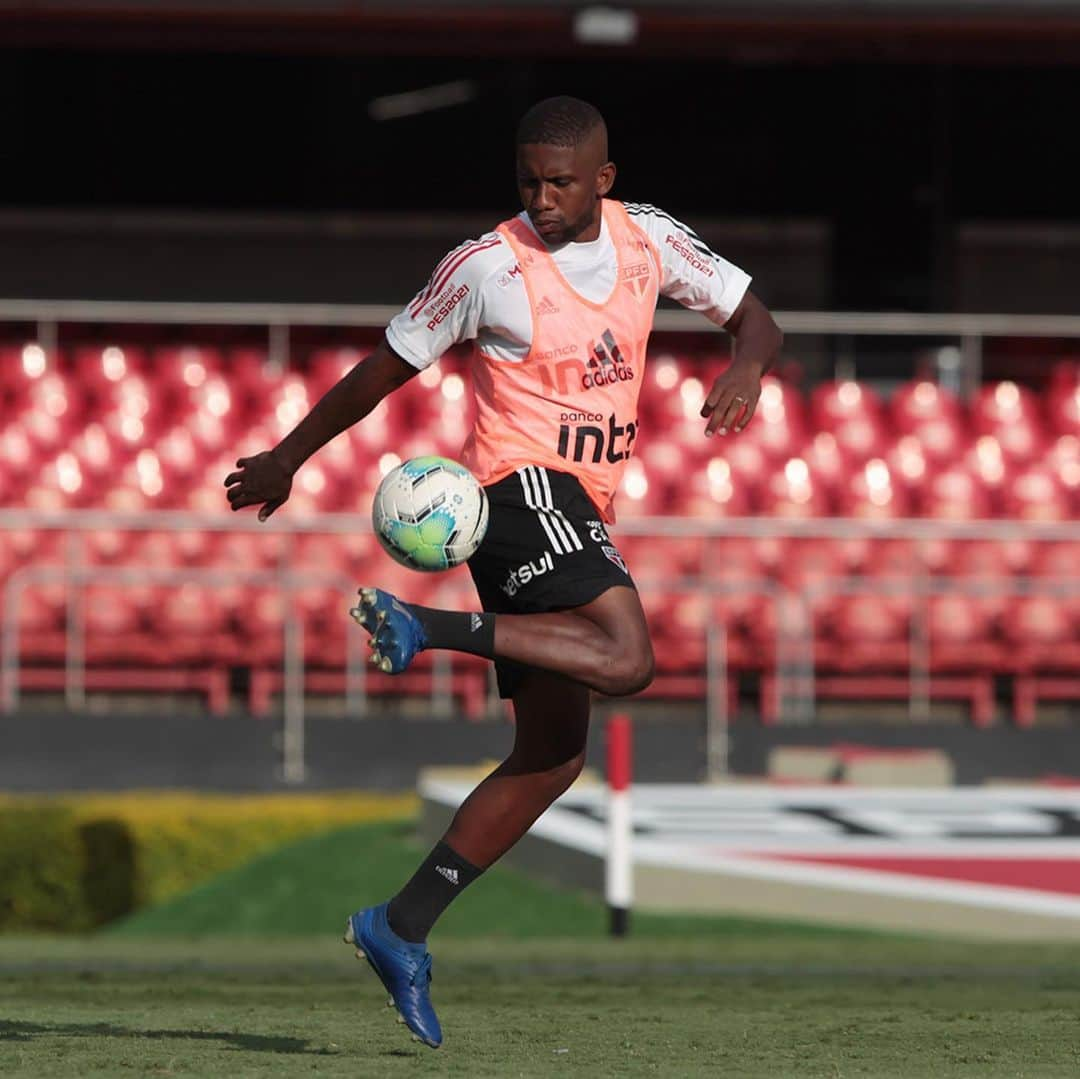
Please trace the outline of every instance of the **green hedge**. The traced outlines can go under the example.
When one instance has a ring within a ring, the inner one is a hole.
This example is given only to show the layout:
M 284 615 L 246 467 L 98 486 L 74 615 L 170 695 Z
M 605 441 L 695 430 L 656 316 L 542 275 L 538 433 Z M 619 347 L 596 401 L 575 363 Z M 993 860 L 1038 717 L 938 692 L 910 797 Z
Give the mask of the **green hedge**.
M 412 796 L 324 795 L 290 795 L 255 797 L 207 796 L 184 794 L 138 794 L 132 795 L 0 800 L 0 932 L 33 930 L 74 931 L 88 930 L 178 894 L 266 851 L 297 838 L 364 821 L 400 819 L 415 812 L 417 802 Z

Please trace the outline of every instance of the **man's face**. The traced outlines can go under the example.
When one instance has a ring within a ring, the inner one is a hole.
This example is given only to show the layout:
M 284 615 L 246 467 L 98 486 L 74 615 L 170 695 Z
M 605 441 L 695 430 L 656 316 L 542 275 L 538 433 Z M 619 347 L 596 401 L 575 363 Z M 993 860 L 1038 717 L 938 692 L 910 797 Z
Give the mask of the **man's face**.
M 612 188 L 615 171 L 614 166 L 606 160 L 606 138 L 591 137 L 575 148 L 542 144 L 523 144 L 517 148 L 517 182 L 522 203 L 536 229 L 547 244 L 556 245 L 578 240 L 593 240 L 599 235 L 601 198 Z

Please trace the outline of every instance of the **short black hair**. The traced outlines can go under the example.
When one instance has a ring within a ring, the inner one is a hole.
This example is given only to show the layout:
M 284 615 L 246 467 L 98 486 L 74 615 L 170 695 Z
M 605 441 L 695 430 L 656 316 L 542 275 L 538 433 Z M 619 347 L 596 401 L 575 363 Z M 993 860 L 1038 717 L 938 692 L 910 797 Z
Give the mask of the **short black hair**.
M 516 145 L 536 144 L 566 147 L 577 147 L 599 128 L 606 129 L 605 121 L 597 108 L 588 102 L 569 96 L 557 96 L 545 99 L 532 106 L 521 118 L 517 131 Z

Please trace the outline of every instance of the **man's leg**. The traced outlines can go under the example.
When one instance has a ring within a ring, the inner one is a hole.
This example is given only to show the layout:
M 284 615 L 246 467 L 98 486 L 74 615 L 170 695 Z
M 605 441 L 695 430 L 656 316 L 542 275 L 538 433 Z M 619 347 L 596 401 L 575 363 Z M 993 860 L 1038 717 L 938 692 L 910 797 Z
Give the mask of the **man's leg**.
M 584 763 L 590 708 L 589 689 L 557 674 L 537 670 L 526 673 L 521 688 L 514 694 L 515 740 L 511 754 L 470 794 L 457 812 L 442 841 L 481 871 L 494 863 L 524 835 L 538 817 L 575 781 Z
M 373 635 L 374 660 L 394 658 L 393 668 L 388 664 L 384 669 L 402 670 L 420 648 L 446 648 L 515 661 L 560 674 L 609 695 L 629 695 L 647 687 L 653 675 L 653 657 L 646 621 L 636 589 L 626 585 L 612 586 L 589 603 L 560 612 L 533 614 L 485 614 L 442 611 L 398 601 L 375 589 L 361 588 L 359 605 L 352 616 Z M 403 649 L 404 636 L 411 635 L 411 639 Z
M 516 724 L 515 743 L 508 758 L 471 793 L 458 811 L 448 831 L 403 889 L 388 903 L 357 912 L 348 919 L 345 939 L 365 955 L 390 993 L 392 1001 L 415 1036 L 433 1047 L 441 1044 L 442 1032 L 429 997 L 430 963 L 425 941 L 434 922 L 461 890 L 516 843 L 545 809 L 561 795 L 579 774 L 584 760 L 589 713 L 589 690 L 549 671 L 528 671 L 513 700 Z

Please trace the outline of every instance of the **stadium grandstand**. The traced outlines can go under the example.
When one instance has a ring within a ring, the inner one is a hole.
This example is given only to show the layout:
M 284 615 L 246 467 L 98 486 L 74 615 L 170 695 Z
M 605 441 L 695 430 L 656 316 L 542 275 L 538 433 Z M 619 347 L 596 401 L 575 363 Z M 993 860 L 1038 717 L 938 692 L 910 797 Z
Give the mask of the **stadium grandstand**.
M 878 392 L 870 380 L 828 380 L 806 388 L 769 376 L 754 424 L 731 440 L 703 440 L 694 420 L 705 388 L 725 361 L 714 353 L 676 351 L 679 335 L 668 333 L 673 348 L 654 348 L 641 405 L 642 441 L 620 491 L 621 546 L 642 585 L 657 647 L 658 677 L 646 696 L 705 699 L 711 635 L 722 630 L 725 707 L 736 713 L 741 686 L 764 723 L 783 718 L 777 677 L 794 676 L 803 716 L 820 697 L 911 700 L 912 692 L 963 700 L 975 725 L 993 723 L 1000 702 L 1009 722 L 1031 725 L 1040 701 L 1080 698 L 1080 594 L 1071 591 L 1078 546 L 1071 528 L 1080 498 L 1080 364 L 1066 354 L 1049 363 L 1038 382 L 985 381 L 968 400 L 925 375 Z M 374 542 L 364 513 L 383 474 L 405 458 L 432 452 L 455 456 L 471 426 L 466 360 L 449 356 L 332 444 L 298 475 L 287 522 L 273 531 L 221 521 L 222 479 L 234 461 L 280 439 L 363 354 L 363 349 L 324 347 L 284 364 L 270 362 L 265 349 L 216 343 L 193 334 L 189 344 L 77 344 L 49 353 L 37 342 L 9 344 L 0 355 L 6 528 L 0 536 L 0 571 L 7 589 L 5 699 L 10 705 L 20 689 L 62 691 L 72 678 L 75 646 L 84 688 L 122 691 L 201 689 L 212 711 L 226 711 L 239 672 L 252 713 L 265 714 L 280 681 L 286 611 L 297 614 L 308 688 L 343 695 L 349 675 L 343 608 L 353 582 L 376 578 L 431 604 L 452 589 L 463 602 L 469 583 L 462 573 L 430 578 L 391 564 Z M 446 678 L 471 720 L 488 714 L 486 663 L 443 657 Z M 401 678 L 367 673 L 363 693 L 431 696 L 434 664 L 429 653 L 419 670 Z
M 1080 218 L 1070 116 L 1080 114 L 1080 0 L 504 0 L 500 3 L 352 0 L 0 0 L 0 1074 L 451 1075 L 1017 1077 L 1079 1074 L 1080 942 Z M 577 398 L 537 400 L 520 364 L 564 357 L 557 324 L 597 356 Z M 490 417 L 517 409 L 529 455 L 514 480 Z M 484 520 L 480 605 L 468 566 L 418 573 L 394 558 L 457 563 L 471 552 Z M 358 362 L 376 357 L 279 455 L 267 455 Z M 745 429 L 705 437 L 728 395 L 757 409 Z M 509 387 L 505 407 L 474 403 L 473 380 Z M 425 456 L 458 458 L 475 424 L 482 447 L 464 469 Z M 347 431 L 332 420 L 400 385 Z M 583 486 L 563 472 L 577 421 Z M 632 435 L 621 394 L 643 380 Z M 480 360 L 466 347 L 479 328 L 497 343 Z M 456 496 L 456 525 L 422 530 Z M 521 564 L 531 530 L 546 570 Z M 612 522 L 598 508 L 617 483 Z
M 308 773 L 296 755 L 304 714 L 422 714 L 473 721 L 503 717 L 484 662 L 431 652 L 398 679 L 370 669 L 343 613 L 356 583 L 371 578 L 431 603 L 470 603 L 468 574 L 414 575 L 385 559 L 369 531 L 371 494 L 389 467 L 420 452 L 457 453 L 471 424 L 468 358 L 451 353 L 303 467 L 287 510 L 265 526 L 225 513 L 221 482 L 237 458 L 274 443 L 356 361 L 447 250 L 513 210 L 506 148 L 515 118 L 532 99 L 569 88 L 604 105 L 624 198 L 647 196 L 696 225 L 705 243 L 748 270 L 788 336 L 751 427 L 735 438 L 704 440 L 694 417 L 701 394 L 726 361 L 726 338 L 664 301 L 641 402 L 642 437 L 619 494 L 617 536 L 642 591 L 656 644 L 658 676 L 639 704 L 651 714 L 705 726 L 725 752 L 685 765 L 691 774 L 761 769 L 760 737 L 945 738 L 1070 725 L 1080 696 L 1080 598 L 1074 577 L 1080 485 L 1080 359 L 1074 190 L 1056 157 L 1058 104 L 1076 91 L 1069 61 L 1080 40 L 1069 4 L 989 2 L 941 11 L 852 1 L 825 5 L 638 4 L 625 9 L 559 4 L 447 9 L 436 24 L 414 6 L 239 4 L 227 15 L 198 4 L 0 6 L 4 84 L 20 115 L 0 153 L 0 402 L 0 569 L 4 606 L 0 706 L 60 718 L 131 702 L 154 711 L 182 700 L 232 721 L 285 714 L 293 781 Z M 660 88 L 678 85 L 726 103 L 720 129 L 665 103 Z M 707 165 L 721 136 L 723 168 Z

